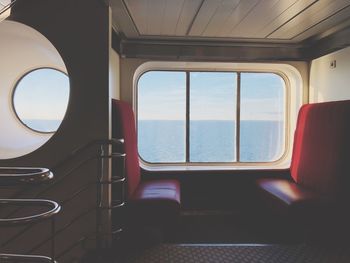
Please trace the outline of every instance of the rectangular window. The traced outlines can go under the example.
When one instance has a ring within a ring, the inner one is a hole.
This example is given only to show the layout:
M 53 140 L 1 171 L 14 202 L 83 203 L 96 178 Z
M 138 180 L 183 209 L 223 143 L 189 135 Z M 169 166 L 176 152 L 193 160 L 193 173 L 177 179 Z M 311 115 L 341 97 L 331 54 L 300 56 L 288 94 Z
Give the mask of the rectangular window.
M 284 82 L 282 78 L 278 75 L 270 73 L 241 73 L 240 97 L 241 101 L 240 110 L 240 162 L 270 162 L 275 161 L 280 158 L 284 151 L 285 123 L 285 105 Z
M 174 163 L 186 161 L 186 145 L 185 147 L 186 130 L 185 126 L 186 120 L 186 73 L 182 72 L 152 71 L 144 74 L 140 79 L 138 85 L 138 147 L 141 158 L 146 161 L 152 163 Z
M 151 163 L 250 163 L 273 162 L 281 158 L 285 150 L 286 104 L 286 92 L 284 80 L 278 75 L 274 73 L 236 72 L 207 72 L 185 71 L 150 71 L 143 74 L 139 79 L 137 89 L 138 145 L 140 157 L 146 162 Z
M 190 135 L 189 146 L 190 151 L 189 162 L 233 162 L 236 160 L 235 155 L 235 140 L 236 104 L 237 98 L 236 92 L 237 74 L 229 72 L 191 72 L 189 85 L 190 89 L 189 101 L 190 107 L 189 113 L 190 125 L 189 133 Z

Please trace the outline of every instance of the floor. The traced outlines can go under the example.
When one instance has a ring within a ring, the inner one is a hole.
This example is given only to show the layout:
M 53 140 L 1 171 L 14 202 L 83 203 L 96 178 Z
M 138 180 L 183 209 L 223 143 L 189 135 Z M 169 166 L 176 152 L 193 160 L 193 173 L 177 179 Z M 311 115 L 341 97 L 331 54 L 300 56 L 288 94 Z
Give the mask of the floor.
M 199 245 L 163 244 L 144 251 L 141 255 L 129 258 L 125 263 L 218 263 L 216 262 L 224 263 L 346 263 L 350 262 L 350 250 L 341 248 L 327 248 L 303 244 L 297 245 L 220 245 Z
M 301 240 L 296 240 L 288 234 L 282 231 L 283 226 L 278 226 L 274 223 L 266 219 L 259 218 L 255 215 L 246 214 L 243 217 L 240 213 L 229 211 L 188 211 L 182 213 L 177 229 L 173 233 L 168 241 L 171 243 L 190 243 L 194 244 L 203 243 L 233 244 L 236 243 L 240 244 L 245 243 L 258 243 L 269 244 L 298 242 Z M 277 231 L 271 231 L 271 229 L 275 229 Z
M 246 262 L 253 263 L 257 262 L 282 263 L 341 263 L 350 262 L 350 245 L 332 246 L 304 239 L 300 233 L 296 234 L 292 231 L 284 231 L 287 227 L 257 215 L 243 216 L 238 213 L 219 211 L 187 211 L 182 213 L 177 229 L 172 230 L 165 239 L 159 232 L 150 229 L 135 233 L 130 239 L 124 240 L 122 244 L 118 244 L 111 250 L 98 253 L 96 259 L 91 259 L 85 262 L 122 263 L 212 263 L 217 262 L 224 263 L 228 262 L 233 263 L 237 262 L 242 263 Z

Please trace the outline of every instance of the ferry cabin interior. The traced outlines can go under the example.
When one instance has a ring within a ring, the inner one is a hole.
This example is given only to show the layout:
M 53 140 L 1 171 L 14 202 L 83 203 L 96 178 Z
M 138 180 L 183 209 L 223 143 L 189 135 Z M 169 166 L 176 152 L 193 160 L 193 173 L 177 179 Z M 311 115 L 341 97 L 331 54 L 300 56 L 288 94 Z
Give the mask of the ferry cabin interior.
M 350 0 L 47 0 L 0 0 L 0 262 L 187 262 L 350 262 L 349 242 L 350 160 Z

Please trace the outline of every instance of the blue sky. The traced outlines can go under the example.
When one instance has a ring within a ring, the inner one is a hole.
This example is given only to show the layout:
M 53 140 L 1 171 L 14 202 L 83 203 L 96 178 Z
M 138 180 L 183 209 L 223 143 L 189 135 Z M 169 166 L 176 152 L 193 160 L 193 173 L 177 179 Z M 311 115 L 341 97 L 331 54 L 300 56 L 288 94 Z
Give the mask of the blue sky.
M 64 116 L 68 104 L 69 96 L 69 79 L 67 75 L 59 71 L 51 69 L 40 69 L 31 72 L 20 81 L 15 91 L 14 102 L 15 109 L 20 118 L 27 119 L 61 120 Z
M 150 71 L 141 76 L 138 85 L 138 117 L 142 120 L 185 120 L 185 111 L 186 91 L 185 87 L 186 79 L 186 74 L 182 72 Z M 191 120 L 234 120 L 236 117 L 236 92 L 237 74 L 230 72 L 193 72 L 190 74 Z M 279 120 L 283 118 L 284 104 L 284 84 L 282 78 L 276 74 L 268 73 L 241 73 L 241 120 Z

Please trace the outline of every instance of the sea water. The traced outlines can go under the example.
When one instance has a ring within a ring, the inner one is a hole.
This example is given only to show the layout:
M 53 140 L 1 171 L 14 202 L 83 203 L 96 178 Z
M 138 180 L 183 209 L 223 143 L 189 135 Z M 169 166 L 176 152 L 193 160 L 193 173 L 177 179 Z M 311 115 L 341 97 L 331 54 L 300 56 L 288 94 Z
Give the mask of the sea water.
M 185 143 L 186 139 L 185 122 L 176 120 L 140 120 L 138 123 L 138 141 L 139 153 L 142 159 L 148 162 L 155 163 L 177 163 L 186 161 L 186 147 Z M 236 129 L 234 121 L 196 120 L 190 122 L 190 133 L 189 156 L 190 162 L 233 162 L 237 161 L 236 151 Z M 277 160 L 281 155 L 283 151 L 284 127 L 283 122 L 279 121 L 263 120 L 256 121 L 241 120 L 239 146 L 240 155 L 239 162 L 269 162 Z

